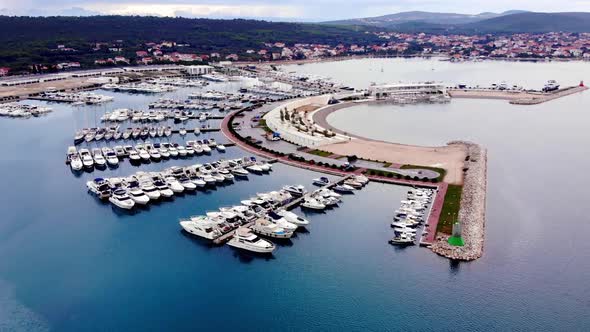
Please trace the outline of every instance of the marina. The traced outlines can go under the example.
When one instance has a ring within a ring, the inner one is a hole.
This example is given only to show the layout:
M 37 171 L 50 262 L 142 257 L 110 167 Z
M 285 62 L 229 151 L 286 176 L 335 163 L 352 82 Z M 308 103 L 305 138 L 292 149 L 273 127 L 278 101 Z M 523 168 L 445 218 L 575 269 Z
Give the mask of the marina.
M 28 98 L 34 100 L 41 100 L 55 102 L 71 103 L 74 105 L 96 104 L 100 104 L 112 101 L 113 97 L 102 95 L 96 94 L 92 92 L 79 92 L 75 93 L 55 92 L 45 92 L 33 97 Z
M 5 103 L 0 105 L 0 116 L 4 117 L 21 118 L 28 118 L 32 116 L 37 117 L 41 115 L 46 114 L 52 112 L 52 108 L 48 107 L 41 107 L 34 105 L 14 103 Z
M 243 320 L 256 319 L 264 323 L 269 311 L 252 310 L 250 298 L 258 298 L 277 320 L 260 324 L 264 327 L 313 330 L 329 305 L 333 318 L 326 329 L 346 330 L 351 317 L 359 323 L 358 329 L 388 330 L 394 322 L 399 329 L 428 329 L 421 311 L 425 307 L 441 329 L 469 328 L 467 323 L 448 319 L 451 315 L 472 316 L 486 309 L 487 321 L 499 329 L 518 327 L 538 329 L 581 329 L 584 320 L 562 325 L 546 317 L 556 304 L 567 317 L 585 317 L 579 305 L 585 298 L 585 289 L 571 293 L 571 285 L 584 273 L 584 247 L 573 254 L 567 244 L 578 241 L 549 227 L 553 221 L 565 219 L 582 234 L 589 230 L 583 218 L 554 204 L 555 195 L 571 197 L 571 204 L 583 205 L 587 195 L 573 195 L 564 178 L 543 176 L 549 172 L 567 173 L 567 165 L 587 165 L 586 155 L 578 153 L 587 140 L 585 103 L 587 91 L 533 106 L 529 110 L 498 100 L 456 98 L 447 103 L 360 105 L 328 115 L 326 121 L 345 132 L 378 140 L 438 146 L 462 136 L 490 148 L 488 195 L 486 199 L 485 252 L 477 261 L 467 263 L 441 257 L 416 245 L 431 246 L 436 242 L 434 219 L 443 218 L 444 183 L 430 183 L 429 188 L 440 188 L 423 220 L 430 225 L 425 239 L 418 224 L 414 247 L 388 244 L 396 232 L 390 226 L 397 204 L 408 199 L 408 186 L 391 185 L 398 179 L 374 176 L 362 190 L 340 187 L 343 203 L 321 211 L 319 203 L 301 201 L 288 210 L 309 223 L 298 227 L 289 238 L 271 237 L 274 222 L 262 214 L 259 231 L 241 229 L 239 237 L 246 240 L 255 236 L 274 246 L 273 254 L 258 255 L 242 248 L 221 245 L 183 231 L 178 219 L 225 212 L 263 194 L 282 190 L 285 184 L 305 184 L 307 190 L 321 189 L 323 176 L 333 183 L 349 175 L 336 168 L 321 174 L 326 168 L 285 159 L 272 165 L 272 176 L 256 176 L 244 167 L 248 178 L 225 184 L 187 190 L 178 179 L 165 182 L 173 196 L 151 200 L 145 191 L 122 179 L 166 171 L 175 166 L 185 169 L 197 164 L 215 163 L 221 157 L 215 153 L 200 155 L 198 161 L 185 157 L 135 165 L 119 160 L 118 167 L 109 167 L 109 155 L 119 146 L 145 144 L 138 139 L 82 142 L 75 149 L 86 148 L 93 162 L 93 149 L 99 148 L 107 168 L 99 175 L 104 181 L 114 179 L 113 202 L 81 194 L 81 188 L 98 177 L 88 172 L 72 172 L 62 164 L 65 150 L 72 142 L 72 134 L 86 128 L 112 129 L 118 122 L 100 124 L 101 116 L 116 109 L 145 110 L 160 97 L 186 101 L 193 87 L 180 87 L 171 93 L 147 94 L 96 90 L 114 97 L 111 103 L 94 105 L 33 101 L 19 102 L 55 109 L 45 116 L 24 121 L 0 120 L 5 142 L 25 141 L 27 149 L 15 144 L 5 144 L 6 162 L 0 165 L 7 176 L 5 185 L 13 191 L 6 200 L 0 288 L 16 308 L 31 310 L 26 321 L 61 330 L 90 330 L 98 326 L 115 329 L 137 323 L 126 312 L 131 305 L 144 316 L 163 315 L 170 320 L 150 322 L 150 329 L 193 329 L 185 317 L 197 311 L 204 314 L 203 327 L 219 326 L 211 316 L 230 297 L 236 310 L 225 327 L 239 329 Z M 429 79 L 470 81 L 459 76 L 473 64 L 443 64 L 434 71 L 428 60 L 388 59 L 405 82 L 425 81 Z M 173 118 L 160 122 L 140 122 L 137 127 L 148 127 L 148 138 L 153 146 L 159 139 L 187 147 L 187 141 L 213 138 L 226 147 L 224 133 L 213 131 L 197 137 L 190 130 L 203 125 L 196 121 L 174 125 Z M 366 64 L 363 75 L 354 73 L 360 65 L 345 64 L 347 69 L 321 73 L 333 64 L 321 63 L 319 67 L 296 66 L 353 86 L 358 81 L 379 80 L 379 66 L 371 72 Z M 574 63 L 558 65 L 563 76 L 552 73 L 539 77 L 533 69 L 522 86 L 542 86 L 549 75 L 569 87 L 580 80 L 573 72 L 584 72 Z M 474 75 L 474 80 L 515 81 L 511 71 L 503 71 L 486 62 L 475 65 L 487 67 L 486 75 Z M 238 159 L 251 152 L 239 144 L 222 155 L 227 160 Z M 210 82 L 206 89 L 227 89 L 238 93 L 239 87 L 229 82 Z M 539 148 L 536 135 L 523 135 L 523 130 L 547 133 L 548 147 Z M 160 127 L 186 130 L 188 135 L 157 136 Z M 514 298 L 527 299 L 529 321 L 513 313 L 523 306 Z M 560 162 L 546 163 L 549 146 L 560 152 Z M 452 298 L 462 299 L 454 307 L 432 305 Z M 296 323 L 282 315 L 295 309 L 302 318 Z M 472 185 L 474 203 L 482 199 L 476 188 L 482 184 L 476 181 Z M 482 235 L 481 229 L 462 229 L 464 235 Z M 280 150 L 284 141 L 267 142 L 273 150 Z M 67 318 L 55 313 L 54 307 L 66 308 Z M 241 128 L 249 128 L 249 120 L 237 118 Z M 534 292 L 549 282 L 553 285 L 543 293 Z M 126 196 L 135 203 L 128 211 L 125 207 Z M 409 68 L 424 77 L 407 77 Z M 122 122 L 118 130 L 122 137 L 128 125 Z M 409 304 L 399 300 L 411 296 L 416 300 Z M 369 167 L 376 162 L 360 161 L 359 165 Z M 546 250 L 548 243 L 566 243 Z M 347 161 L 344 157 L 331 162 L 340 165 Z M 150 128 L 156 128 L 156 137 L 149 138 Z M 274 286 L 260 288 L 261 280 Z M 391 319 L 392 310 L 403 318 Z M 555 64 L 534 64 L 548 69 Z M 66 291 L 76 284 L 76 294 Z M 386 170 L 399 167 L 379 165 Z M 344 72 L 353 77 L 341 79 Z M 265 110 L 266 104 L 252 111 Z

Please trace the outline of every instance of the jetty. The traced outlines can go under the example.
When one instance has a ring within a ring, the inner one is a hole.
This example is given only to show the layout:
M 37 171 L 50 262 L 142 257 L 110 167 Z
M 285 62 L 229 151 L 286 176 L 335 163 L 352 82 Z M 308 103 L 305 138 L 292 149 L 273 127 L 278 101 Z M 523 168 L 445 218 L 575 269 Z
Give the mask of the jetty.
M 573 94 L 582 92 L 588 89 L 585 85 L 580 85 L 578 86 L 573 86 L 549 92 L 521 90 L 509 90 L 487 89 L 478 88 L 470 89 L 449 88 L 447 91 L 452 98 L 490 99 L 507 100 L 510 104 L 521 105 L 532 105 L 539 104 L 563 97 Z
M 304 195 L 303 195 L 287 203 L 282 206 L 275 209 L 272 212 L 280 210 L 290 210 L 300 205 L 304 200 L 312 195 L 315 190 Z M 217 245 L 221 245 L 225 243 L 231 239 L 234 235 L 237 229 L 229 232 L 213 240 L 213 243 Z M 330 189 L 337 185 L 341 184 L 345 181 L 355 176 L 351 174 L 322 186 L 320 189 Z M 252 221 L 242 226 L 243 227 L 248 227 L 252 226 L 256 222 Z

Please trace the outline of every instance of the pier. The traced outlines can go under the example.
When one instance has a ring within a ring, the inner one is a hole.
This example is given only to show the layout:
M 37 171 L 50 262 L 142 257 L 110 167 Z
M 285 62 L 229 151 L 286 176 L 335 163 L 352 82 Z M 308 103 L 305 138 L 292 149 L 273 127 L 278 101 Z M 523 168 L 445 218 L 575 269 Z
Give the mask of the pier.
M 274 210 L 290 210 L 294 208 L 307 198 L 309 198 L 316 189 L 301 196 Z M 237 230 L 233 230 L 213 240 L 213 244 L 220 245 L 225 243 L 231 239 Z M 339 179 L 333 182 L 331 182 L 319 188 L 321 189 L 330 189 L 339 184 L 340 184 L 354 176 L 354 174 L 350 174 Z M 242 226 L 247 228 L 255 224 L 255 220 Z
M 510 104 L 521 105 L 532 105 L 539 104 L 576 93 L 582 92 L 588 89 L 588 88 L 582 85 L 568 87 L 551 92 L 529 91 L 524 91 L 488 89 L 460 89 L 452 88 L 448 90 L 449 95 L 453 98 L 491 99 L 507 100 Z

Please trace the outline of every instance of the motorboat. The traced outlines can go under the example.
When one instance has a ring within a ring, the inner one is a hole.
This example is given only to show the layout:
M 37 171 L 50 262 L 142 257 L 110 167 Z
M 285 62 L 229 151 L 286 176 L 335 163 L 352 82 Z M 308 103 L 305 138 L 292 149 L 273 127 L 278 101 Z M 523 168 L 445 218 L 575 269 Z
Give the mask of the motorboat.
M 97 167 L 102 167 L 106 166 L 106 160 L 102 154 L 101 149 L 97 148 L 93 148 L 95 149 L 92 149 L 92 153 L 94 161 L 94 163 L 96 166 Z
M 286 231 L 293 232 L 298 228 L 298 225 L 292 223 L 288 221 L 283 217 L 277 214 L 270 211 L 266 216 L 267 219 L 282 228 Z
M 239 227 L 236 231 L 232 239 L 227 243 L 232 247 L 249 251 L 257 253 L 271 253 L 276 249 L 275 245 L 268 241 L 264 240 L 260 238 L 256 235 L 249 229 L 244 227 Z
M 82 161 L 79 155 L 77 154 L 70 156 L 70 166 L 73 171 L 80 171 L 84 166 Z
M 185 189 L 185 188 L 176 178 L 172 176 L 169 176 L 164 179 L 172 191 L 176 193 L 182 193 Z
M 160 193 L 161 196 L 164 197 L 168 198 L 173 196 L 175 194 L 174 193 L 166 183 L 161 179 L 157 179 L 153 181 L 153 185 L 157 188 Z
M 130 138 L 132 134 L 132 129 L 130 128 L 128 128 L 124 130 L 122 134 L 122 138 L 125 139 L 125 140 Z
M 161 194 L 159 189 L 155 187 L 152 181 L 142 181 L 139 186 L 142 191 L 152 200 L 156 200 L 160 198 Z
M 144 161 L 149 161 L 151 157 L 149 153 L 145 149 L 141 148 L 140 147 L 137 151 L 139 155 L 140 158 Z
M 181 136 L 185 136 L 187 133 L 186 127 L 185 129 L 184 127 L 179 129 L 179 133 Z
M 288 192 L 294 196 L 298 197 L 302 196 L 307 193 L 307 191 L 304 186 L 300 185 L 295 185 L 297 186 L 291 185 L 287 185 L 282 188 L 282 189 Z
M 95 178 L 95 179 L 86 183 L 87 189 L 101 199 L 106 199 L 110 197 L 112 193 L 111 190 L 109 183 L 104 179 L 102 178 Z
M 141 157 L 137 151 L 133 149 L 133 150 L 130 151 L 128 155 L 131 162 L 137 162 L 141 161 L 142 158 Z
M 114 150 L 108 147 L 103 147 L 102 149 L 102 153 L 106 160 L 109 165 L 113 166 L 118 165 L 119 161 L 117 155 Z
M 94 160 L 89 150 L 87 149 L 80 149 L 79 154 L 82 161 L 84 167 L 87 168 L 92 168 L 94 165 Z
M 355 189 L 361 189 L 363 186 L 363 184 L 352 179 L 348 179 L 343 182 L 343 185 L 346 185 L 351 187 Z
M 389 242 L 394 245 L 414 245 L 415 243 L 415 236 L 412 235 L 407 233 L 402 233 L 393 237 Z
M 187 156 L 187 152 L 185 147 L 181 145 L 177 145 L 179 146 L 176 146 L 177 152 L 178 150 L 178 155 L 181 157 L 185 157 Z
M 234 176 L 231 172 L 226 169 L 222 169 L 217 172 L 222 176 L 223 176 L 226 181 L 233 181 L 235 177 Z
M 196 128 L 195 126 L 194 133 L 195 135 L 199 135 L 201 132 L 200 128 L 199 127 L 198 125 Z
M 220 144 L 218 144 L 217 146 L 216 144 L 216 149 L 220 152 L 224 152 L 226 151 L 226 147 L 224 145 Z
M 207 183 L 203 179 L 202 177 L 198 176 L 194 175 L 196 176 L 190 177 L 190 179 L 198 188 L 202 188 L 206 186 Z
M 164 129 L 164 134 L 166 137 L 170 137 L 172 134 L 172 128 L 170 127 L 166 127 L 165 131 Z
M 263 218 L 259 218 L 251 227 L 252 232 L 265 236 L 274 238 L 287 239 L 292 237 L 294 231 L 288 231 L 284 229 L 275 223 Z
M 197 188 L 196 184 L 191 181 L 188 177 L 184 176 L 183 176 L 178 179 L 179 183 L 183 186 L 185 190 L 192 191 L 196 189 Z
M 330 184 L 330 182 L 328 178 L 326 177 L 321 177 L 319 178 L 313 179 L 313 183 L 314 185 L 323 186 Z
M 193 156 L 195 153 L 195 151 L 192 146 L 188 146 L 184 149 L 186 149 L 187 156 Z
M 180 220 L 180 224 L 183 229 L 189 233 L 198 236 L 202 237 L 209 240 L 213 240 L 219 237 L 223 234 L 216 226 L 216 223 L 212 221 L 206 216 L 202 216 L 199 218 L 192 218 L 189 220 Z
M 164 147 L 160 147 L 158 150 L 158 151 L 161 156 L 161 157 L 166 159 L 170 158 L 170 153 L 168 149 Z
M 170 156 L 174 158 L 174 157 L 178 157 L 179 156 L 179 152 L 178 151 L 174 146 L 170 146 L 168 149 Z
M 560 86 L 557 82 L 556 80 L 548 80 L 543 89 L 543 92 L 549 92 L 558 90 Z
M 74 137 L 74 144 L 78 144 L 83 142 L 86 135 L 86 131 L 82 130 L 78 131 L 77 131 Z
M 247 178 L 247 177 L 249 173 L 248 171 L 241 167 L 234 167 L 231 171 L 234 176 L 242 178 Z
M 296 225 L 299 226 L 305 227 L 305 226 L 309 225 L 309 221 L 305 219 L 290 211 L 289 211 L 282 209 L 276 212 L 277 215 L 282 216 L 286 220 L 291 223 Z
M 320 203 L 319 201 L 313 198 L 308 198 L 305 198 L 303 202 L 302 201 L 301 206 L 309 209 L 318 210 L 323 210 L 326 208 L 325 204 Z
M 138 204 L 145 205 L 150 201 L 150 198 L 138 187 L 130 187 L 132 188 L 128 188 L 128 194 L 131 199 L 136 203 Z
M 117 157 L 120 158 L 124 157 L 127 154 L 123 146 L 115 146 L 113 149 Z
M 334 191 L 339 192 L 346 193 L 350 193 L 354 191 L 354 188 L 351 186 L 344 184 L 340 184 L 342 185 L 337 185 L 332 188 Z
M 133 208 L 135 204 L 136 203 L 132 200 L 124 189 L 116 189 L 112 194 L 110 198 L 109 196 L 109 201 L 114 205 L 120 208 L 129 210 Z
M 369 182 L 369 178 L 363 175 L 356 175 L 352 178 L 356 181 L 365 185 Z

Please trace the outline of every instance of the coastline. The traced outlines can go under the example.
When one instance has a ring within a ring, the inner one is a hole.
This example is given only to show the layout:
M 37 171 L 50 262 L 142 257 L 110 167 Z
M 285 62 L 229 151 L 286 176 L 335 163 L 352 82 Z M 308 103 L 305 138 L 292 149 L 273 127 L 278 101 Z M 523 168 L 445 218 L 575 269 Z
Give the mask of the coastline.
M 439 255 L 451 259 L 468 261 L 477 259 L 481 257 L 483 253 L 486 207 L 487 171 L 487 150 L 479 145 L 471 142 L 459 141 L 449 142 L 450 145 L 459 144 L 467 146 L 469 153 L 469 160 L 465 162 L 465 173 L 461 199 L 461 206 L 459 212 L 459 219 L 462 231 L 462 235 L 465 245 L 461 247 L 448 244 L 448 235 L 437 235 L 435 243 L 431 246 L 431 250 Z

